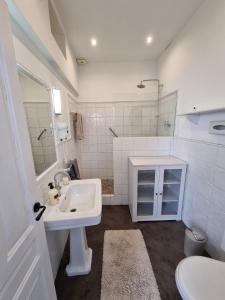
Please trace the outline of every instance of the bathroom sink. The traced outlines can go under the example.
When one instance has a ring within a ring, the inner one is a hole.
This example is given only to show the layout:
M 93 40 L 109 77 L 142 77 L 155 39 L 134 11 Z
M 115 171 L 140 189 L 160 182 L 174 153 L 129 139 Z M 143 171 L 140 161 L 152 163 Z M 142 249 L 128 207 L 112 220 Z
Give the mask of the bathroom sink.
M 87 183 L 85 184 L 73 184 L 68 190 L 65 197 L 64 198 L 59 207 L 60 212 L 83 212 L 92 210 L 94 208 L 95 200 L 95 195 L 96 185 L 93 183 Z
M 79 227 L 84 227 L 99 224 L 101 219 L 102 202 L 101 191 L 101 183 L 100 179 L 87 179 L 83 180 L 75 180 L 70 182 L 68 186 L 63 186 L 61 190 L 61 195 L 60 200 L 58 204 L 54 206 L 47 206 L 46 213 L 44 214 L 44 218 L 45 228 L 48 230 L 58 230 L 69 229 Z
M 63 186 L 59 203 L 54 206 L 47 206 L 44 216 L 45 229 L 51 231 L 69 229 L 70 231 L 70 261 L 66 268 L 66 272 L 68 276 L 73 276 L 87 274 L 90 272 L 92 259 L 92 249 L 88 248 L 86 236 L 85 227 L 99 224 L 101 220 L 102 205 L 101 184 L 101 179 L 89 179 L 85 180 L 79 180 L 71 181 L 68 186 Z

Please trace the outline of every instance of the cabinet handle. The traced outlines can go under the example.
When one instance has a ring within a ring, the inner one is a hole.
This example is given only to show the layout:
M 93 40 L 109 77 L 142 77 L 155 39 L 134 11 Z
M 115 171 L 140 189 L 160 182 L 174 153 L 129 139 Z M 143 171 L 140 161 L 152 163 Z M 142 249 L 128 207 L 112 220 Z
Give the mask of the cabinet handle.
M 158 193 L 155 194 L 158 195 Z
M 159 194 L 162 195 L 162 193 Z

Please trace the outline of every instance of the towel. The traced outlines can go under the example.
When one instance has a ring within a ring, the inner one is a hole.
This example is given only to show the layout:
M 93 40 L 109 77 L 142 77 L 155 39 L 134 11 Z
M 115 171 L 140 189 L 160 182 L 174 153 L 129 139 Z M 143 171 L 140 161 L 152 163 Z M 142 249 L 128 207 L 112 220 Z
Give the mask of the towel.
M 75 138 L 77 140 L 82 140 L 84 139 L 83 122 L 83 118 L 81 114 L 77 113 L 76 112 L 73 116 L 73 122 Z

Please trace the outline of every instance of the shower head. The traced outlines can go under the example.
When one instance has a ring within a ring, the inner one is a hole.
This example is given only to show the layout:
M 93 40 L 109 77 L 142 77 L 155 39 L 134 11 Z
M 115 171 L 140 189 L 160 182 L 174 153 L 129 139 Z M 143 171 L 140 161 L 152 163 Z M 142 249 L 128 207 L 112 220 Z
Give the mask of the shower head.
M 143 89 L 141 88 L 145 88 L 145 86 L 142 82 L 141 80 L 140 84 L 137 85 L 137 87 Z
M 145 84 L 144 86 L 143 82 L 157 82 L 158 86 L 158 89 L 164 87 L 162 86 L 164 85 L 160 84 L 160 80 L 158 79 L 145 79 L 141 81 L 140 84 L 137 85 L 137 88 L 142 88 L 140 89 L 145 88 Z

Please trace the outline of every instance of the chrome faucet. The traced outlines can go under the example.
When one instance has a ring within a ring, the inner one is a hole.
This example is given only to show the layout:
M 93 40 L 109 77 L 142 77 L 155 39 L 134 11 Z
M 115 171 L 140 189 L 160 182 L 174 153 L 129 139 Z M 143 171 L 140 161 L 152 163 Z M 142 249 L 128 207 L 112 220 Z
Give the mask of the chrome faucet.
M 70 181 L 71 179 L 68 173 L 68 170 L 70 169 L 62 169 L 64 170 L 59 170 L 54 176 L 54 183 L 55 187 L 58 191 L 58 195 L 61 196 L 61 186 L 59 180 L 57 180 L 58 175 L 62 175 L 66 176 L 69 180 Z

